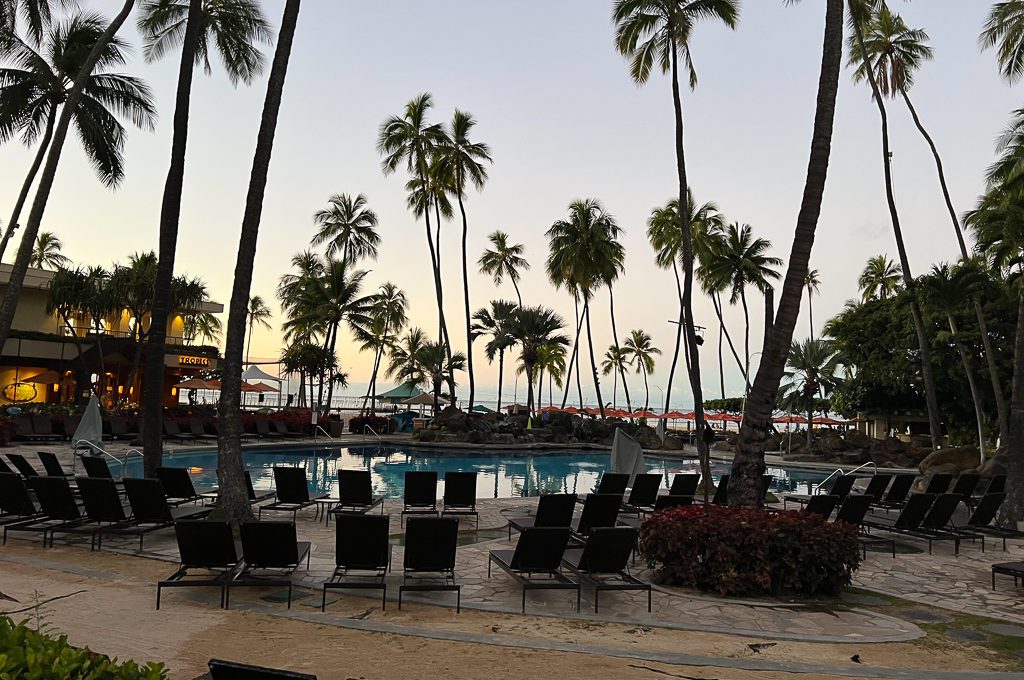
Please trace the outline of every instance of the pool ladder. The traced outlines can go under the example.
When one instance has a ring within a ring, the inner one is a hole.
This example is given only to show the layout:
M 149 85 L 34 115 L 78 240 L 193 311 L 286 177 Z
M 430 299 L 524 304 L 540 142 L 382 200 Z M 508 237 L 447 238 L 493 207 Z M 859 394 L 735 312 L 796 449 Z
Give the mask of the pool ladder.
M 854 474 L 870 466 L 872 469 L 872 476 L 877 475 L 877 465 L 874 461 L 869 461 L 848 472 L 844 472 L 841 468 L 838 468 L 830 474 L 815 487 L 814 495 L 820 494 L 824 488 L 826 483 L 834 477 Z

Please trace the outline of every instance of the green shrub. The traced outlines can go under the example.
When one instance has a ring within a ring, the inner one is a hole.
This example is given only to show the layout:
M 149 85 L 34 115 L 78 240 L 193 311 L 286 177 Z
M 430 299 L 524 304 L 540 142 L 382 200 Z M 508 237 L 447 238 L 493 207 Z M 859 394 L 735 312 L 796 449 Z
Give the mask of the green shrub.
M 131 660 L 120 663 L 103 655 L 71 646 L 64 635 L 54 638 L 31 629 L 23 623 L 15 624 L 8 617 L 0 617 L 0 678 L 29 678 L 40 680 L 159 680 L 167 678 L 163 665 L 151 663 L 143 667 Z
M 838 593 L 851 579 L 861 560 L 856 527 L 842 522 L 831 523 L 816 514 L 794 511 L 771 513 L 762 510 L 733 508 L 689 506 L 665 510 L 652 514 L 641 527 L 640 550 L 650 563 L 656 566 L 659 579 L 665 583 L 738 596 L 796 594 L 809 595 Z

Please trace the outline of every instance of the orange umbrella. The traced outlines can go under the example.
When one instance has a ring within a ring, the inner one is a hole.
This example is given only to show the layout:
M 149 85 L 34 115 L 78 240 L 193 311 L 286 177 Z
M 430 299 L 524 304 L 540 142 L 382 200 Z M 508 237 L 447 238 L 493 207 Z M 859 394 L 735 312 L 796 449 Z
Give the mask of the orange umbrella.
M 631 417 L 635 418 L 650 419 L 656 419 L 661 417 L 657 414 L 648 410 L 644 410 L 640 409 L 631 414 Z
M 253 384 L 243 383 L 243 390 L 260 393 L 273 392 L 275 393 L 279 391 L 278 389 L 263 383 L 251 383 Z M 244 388 L 248 387 L 248 389 Z
M 606 409 L 606 417 L 625 418 L 629 418 L 630 414 L 626 411 L 622 409 Z
M 180 390 L 200 389 L 207 390 L 220 390 L 220 382 L 213 380 L 209 381 L 196 378 L 191 378 L 174 386 Z

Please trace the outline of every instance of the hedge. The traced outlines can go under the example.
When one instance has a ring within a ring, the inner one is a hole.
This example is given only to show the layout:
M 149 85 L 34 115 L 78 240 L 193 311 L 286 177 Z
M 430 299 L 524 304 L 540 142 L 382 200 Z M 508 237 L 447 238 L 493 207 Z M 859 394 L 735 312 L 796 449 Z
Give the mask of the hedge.
M 841 522 L 831 523 L 816 514 L 798 511 L 768 512 L 756 509 L 691 506 L 660 511 L 650 516 L 641 528 L 640 551 L 657 570 L 657 577 L 665 583 L 736 596 L 798 594 L 806 595 L 835 594 L 849 583 L 860 562 L 857 527 Z
M 24 622 L 15 624 L 8 617 L 0 617 L 0 678 L 30 678 L 42 680 L 161 680 L 167 677 L 163 664 L 152 663 L 142 666 L 133 661 L 120 662 L 89 650 L 70 646 L 65 635 L 55 638 L 29 628 Z

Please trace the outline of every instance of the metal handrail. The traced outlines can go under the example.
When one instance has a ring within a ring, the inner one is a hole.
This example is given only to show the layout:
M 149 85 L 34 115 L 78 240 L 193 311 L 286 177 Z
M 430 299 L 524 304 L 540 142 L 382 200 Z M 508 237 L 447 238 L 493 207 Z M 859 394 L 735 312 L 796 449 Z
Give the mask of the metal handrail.
M 869 466 L 873 467 L 872 474 L 873 476 L 877 474 L 877 470 L 878 466 L 874 461 L 868 461 L 846 474 L 853 474 Z
M 317 431 L 322 432 L 327 438 L 333 442 L 334 438 L 320 425 L 316 425 L 313 431 L 313 438 L 315 442 L 317 435 Z
M 846 474 L 841 468 L 837 468 L 836 470 L 831 473 L 815 487 L 814 495 L 820 494 L 826 483 L 834 477 L 838 475 L 838 476 L 842 476 Z
M 382 438 L 369 424 L 364 424 L 364 437 L 367 431 L 367 430 L 375 436 L 378 442 L 378 445 L 382 445 Z

